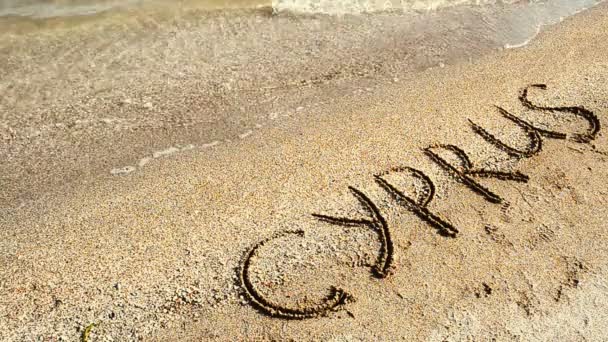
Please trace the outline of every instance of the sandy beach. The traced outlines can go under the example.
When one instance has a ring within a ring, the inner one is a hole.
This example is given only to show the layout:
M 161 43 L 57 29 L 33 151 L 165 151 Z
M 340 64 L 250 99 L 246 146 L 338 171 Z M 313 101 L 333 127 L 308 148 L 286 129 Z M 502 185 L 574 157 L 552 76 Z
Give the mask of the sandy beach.
M 131 39 L 139 44 L 115 59 L 125 63 L 95 63 L 95 50 L 74 50 L 62 57 L 83 62 L 33 71 L 19 84 L 19 73 L 66 52 L 65 47 L 95 35 L 29 36 L 26 29 L 0 38 L 0 54 L 6 57 L 0 76 L 1 146 L 0 267 L 0 341 L 21 341 L 130 341 L 271 340 L 388 341 L 398 340 L 599 341 L 608 339 L 608 249 L 607 245 L 608 139 L 608 5 L 602 4 L 544 29 L 528 45 L 514 49 L 496 49 L 507 43 L 479 28 L 459 37 L 464 45 L 473 37 L 486 37 L 469 43 L 475 58 L 435 39 L 455 27 L 442 27 L 417 41 L 428 42 L 422 54 L 409 54 L 410 41 L 398 45 L 401 26 L 387 16 L 380 27 L 371 17 L 346 18 L 328 32 L 346 33 L 350 25 L 363 24 L 387 34 L 383 39 L 355 34 L 335 45 L 331 35 L 315 37 L 311 19 L 321 33 L 330 23 L 309 17 L 304 31 L 323 48 L 309 52 L 322 62 L 316 68 L 284 62 L 278 57 L 300 48 L 289 44 L 266 55 L 248 55 L 260 68 L 248 71 L 246 62 L 212 66 L 204 57 L 184 66 L 185 49 L 200 48 L 201 57 L 221 53 L 205 42 L 176 44 L 196 41 L 184 27 L 162 58 L 164 67 L 150 68 L 157 60 L 136 60 L 138 49 L 153 50 L 170 34 L 162 24 L 144 23 Z M 242 20 L 263 25 L 294 19 L 283 15 L 267 22 L 262 12 Z M 239 39 L 253 45 L 252 32 L 241 28 Z M 111 45 L 99 59 L 106 61 L 120 49 Z M 207 18 L 218 22 L 214 29 L 226 33 L 232 26 Z M 14 48 L 25 40 L 32 49 L 20 51 Z M 139 63 L 145 67 L 130 72 L 129 63 Z M 366 42 L 365 48 L 349 48 L 353 42 Z M 350 57 L 350 68 L 336 62 Z M 411 25 L 431 25 L 427 18 Z M 48 57 L 54 43 L 58 52 Z M 127 46 L 128 38 L 115 46 Z

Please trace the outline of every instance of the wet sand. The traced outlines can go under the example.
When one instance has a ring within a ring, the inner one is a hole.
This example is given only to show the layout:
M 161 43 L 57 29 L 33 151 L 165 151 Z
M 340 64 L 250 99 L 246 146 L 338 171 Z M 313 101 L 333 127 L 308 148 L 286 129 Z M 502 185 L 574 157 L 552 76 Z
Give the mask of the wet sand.
M 190 149 L 187 141 L 137 154 L 130 150 L 118 164 L 105 165 L 106 175 L 91 174 L 62 186 L 60 176 L 13 177 L 3 168 L 3 186 L 8 188 L 0 232 L 0 340 L 58 339 L 77 340 L 92 322 L 90 340 L 201 340 L 281 339 L 350 341 L 357 340 L 454 340 L 495 338 L 499 340 L 602 340 L 608 338 L 604 328 L 608 322 L 608 252 L 605 245 L 608 143 L 603 131 L 608 115 L 608 6 L 602 5 L 545 30 L 527 47 L 493 52 L 471 63 L 462 59 L 418 73 L 391 75 L 365 89 L 365 78 L 357 79 L 357 87 L 331 88 L 334 101 L 320 95 L 325 88 L 309 87 L 297 104 L 275 92 L 277 111 L 252 103 L 251 120 L 229 132 L 236 138 L 207 136 Z M 221 102 L 200 100 L 195 83 L 179 83 L 178 91 L 193 90 L 180 101 L 160 101 L 173 93 L 167 80 L 142 98 L 93 96 L 97 88 L 82 99 L 99 104 L 93 112 L 123 113 L 114 123 L 129 131 L 130 115 L 146 117 L 151 106 L 182 106 L 185 119 L 189 110 Z M 41 159 L 38 165 L 15 150 L 13 158 L 26 160 L 31 173 L 53 168 L 53 158 Z M 144 148 L 163 135 L 161 129 L 124 140 Z M 81 152 L 95 156 L 94 147 L 104 149 L 103 140 L 122 147 L 119 128 L 111 140 L 99 135 L 99 144 Z M 137 165 L 149 154 L 145 167 L 112 175 L 109 171 Z M 50 127 L 68 135 L 89 124 L 75 123 L 69 127 Z M 64 108 L 70 107 L 65 93 L 53 99 Z M 28 180 L 32 183 L 28 200 L 21 192 Z M 498 106 L 529 124 L 500 113 Z M 489 133 L 477 134 L 470 121 Z M 41 139 L 41 144 L 66 140 Z M 6 128 L 6 140 L 15 139 Z M 74 113 L 84 109 L 72 104 Z M 115 154 L 110 148 L 99 154 Z
M 269 9 L 208 12 L 196 7 L 155 8 L 151 7 L 104 13 L 94 16 L 47 19 L 0 19 L 0 26 L 0 100 L 0 157 L 4 160 L 0 165 L 0 208 L 22 207 L 45 196 L 52 198 L 105 177 L 135 172 L 168 152 L 202 149 L 236 140 L 261 126 L 273 126 L 278 118 L 284 119 L 355 93 L 372 93 L 375 88 L 394 83 L 413 72 L 473 60 L 505 46 L 518 46 L 530 40 L 540 29 L 540 25 L 566 16 L 578 7 L 565 8 L 555 1 L 556 6 L 520 4 L 511 6 L 461 7 L 425 13 L 381 13 L 337 18 L 323 15 L 297 16 L 286 14 L 271 16 Z

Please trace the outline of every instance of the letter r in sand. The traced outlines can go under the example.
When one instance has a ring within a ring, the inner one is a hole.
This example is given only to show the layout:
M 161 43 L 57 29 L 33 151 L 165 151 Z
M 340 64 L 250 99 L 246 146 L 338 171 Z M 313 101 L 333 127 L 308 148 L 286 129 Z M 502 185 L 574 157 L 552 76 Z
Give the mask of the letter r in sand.
M 494 178 L 502 180 L 507 180 L 526 183 L 530 177 L 519 172 L 505 172 L 479 169 L 475 169 L 472 162 L 466 153 L 458 147 L 453 145 L 438 145 L 429 147 L 424 150 L 427 156 L 446 171 L 459 182 L 462 183 L 474 192 L 478 194 L 490 202 L 499 204 L 505 202 L 502 198 L 491 191 L 476 181 L 471 177 Z M 432 150 L 434 149 L 442 149 L 450 151 L 461 161 L 460 167 L 454 165 L 441 157 Z

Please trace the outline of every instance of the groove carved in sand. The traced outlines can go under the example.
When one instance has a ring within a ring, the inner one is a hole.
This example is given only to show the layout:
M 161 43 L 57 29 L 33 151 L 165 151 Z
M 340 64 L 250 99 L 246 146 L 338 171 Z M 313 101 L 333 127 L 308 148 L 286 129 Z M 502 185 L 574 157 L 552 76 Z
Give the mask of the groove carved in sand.
M 390 274 L 393 257 L 393 244 L 390 235 L 390 231 L 387 223 L 385 219 L 378 208 L 369 197 L 359 190 L 353 187 L 349 187 L 350 190 L 370 216 L 370 219 L 365 219 L 361 220 L 337 217 L 333 217 L 325 215 L 313 214 L 314 217 L 326 222 L 347 227 L 358 226 L 368 227 L 377 232 L 381 243 L 381 249 L 376 264 L 372 269 L 374 275 L 379 278 L 385 278 Z
M 506 118 L 512 121 L 521 128 L 522 128 L 528 137 L 529 142 L 525 150 L 521 150 L 510 146 L 500 140 L 483 128 L 470 120 L 468 120 L 474 132 L 479 135 L 488 142 L 509 155 L 510 156 L 519 159 L 531 157 L 539 153 L 542 149 L 542 140 L 538 130 L 531 125 L 502 108 L 497 106 L 499 113 Z
M 513 173 L 487 170 L 483 169 L 475 169 L 469 157 L 463 150 L 456 146 L 452 145 L 439 145 L 428 147 L 424 150 L 428 157 L 448 172 L 451 176 L 474 192 L 480 195 L 490 202 L 499 204 L 505 202 L 502 198 L 473 179 L 472 177 L 495 178 L 502 180 L 507 180 L 526 183 L 529 179 L 529 176 L 516 172 Z M 461 168 L 456 167 L 435 153 L 432 149 L 441 149 L 452 151 L 461 161 Z
M 302 319 L 318 317 L 339 309 L 349 301 L 352 297 L 343 290 L 332 286 L 329 294 L 323 301 L 323 303 L 315 306 L 291 308 L 278 304 L 274 303 L 263 296 L 256 288 L 250 277 L 251 262 L 257 255 L 259 249 L 273 240 L 281 238 L 289 235 L 304 236 L 304 232 L 300 230 L 296 231 L 285 231 L 274 235 L 259 242 L 250 249 L 246 254 L 243 261 L 243 265 L 239 275 L 241 283 L 252 305 L 262 312 L 272 317 L 287 319 Z
M 483 128 L 470 120 L 469 121 L 473 130 L 484 139 L 488 142 L 509 155 L 518 159 L 531 157 L 541 152 L 542 148 L 542 137 L 557 139 L 567 139 L 569 134 L 539 128 L 528 122 L 510 113 L 506 110 L 498 106 L 496 107 L 501 115 L 518 125 L 527 134 L 529 142 L 525 150 L 520 150 L 510 146 L 500 140 Z M 588 122 L 588 126 L 587 130 L 584 134 L 576 133 L 571 133 L 571 140 L 581 143 L 585 143 L 594 140 L 601 127 L 599 120 L 593 112 L 581 106 L 563 107 L 544 107 L 533 104 L 529 98 L 529 89 L 534 88 L 544 90 L 548 89 L 545 84 L 533 84 L 523 89 L 519 95 L 519 99 L 523 106 L 530 110 L 545 112 L 554 112 L 562 114 L 570 114 L 581 118 Z
M 397 167 L 385 172 L 375 175 L 375 181 L 396 200 L 407 209 L 434 228 L 443 236 L 450 237 L 456 237 L 459 232 L 452 224 L 437 215 L 432 213 L 427 207 L 434 197 L 435 192 L 435 188 L 434 184 L 427 175 L 420 171 L 409 167 Z M 408 196 L 383 178 L 385 176 L 391 173 L 397 172 L 407 172 L 424 183 L 424 189 L 418 194 L 418 198 L 414 199 Z
M 571 140 L 581 143 L 587 143 L 595 139 L 601 128 L 600 122 L 596 115 L 591 111 L 581 106 L 563 107 L 551 107 L 537 106 L 530 101 L 528 97 L 529 89 L 534 88 L 544 90 L 548 89 L 546 84 L 533 84 L 523 89 L 520 94 L 519 99 L 522 104 L 529 109 L 534 110 L 548 112 L 555 112 L 564 114 L 568 113 L 583 118 L 589 125 L 586 132 L 584 134 L 576 133 L 571 133 Z M 549 138 L 562 139 L 566 139 L 569 135 L 565 133 L 546 130 L 535 127 L 534 128 L 542 135 Z
M 518 97 L 520 101 L 528 110 L 575 115 L 587 121 L 588 125 L 585 133 L 565 133 L 539 128 L 497 106 L 500 114 L 524 130 L 528 137 L 528 146 L 524 149 L 517 149 L 500 140 L 480 126 L 469 120 L 474 132 L 498 149 L 517 159 L 530 158 L 542 151 L 542 137 L 558 139 L 569 139 L 578 143 L 589 143 L 595 139 L 601 128 L 600 121 L 594 113 L 581 106 L 565 107 L 544 107 L 533 104 L 528 97 L 530 87 L 544 90 L 548 87 L 543 84 L 533 84 L 523 89 Z M 375 182 L 401 205 L 437 230 L 442 236 L 455 238 L 459 232 L 449 221 L 433 213 L 427 208 L 433 199 L 435 192 L 435 185 L 428 176 L 421 171 L 410 167 L 396 167 L 384 172 L 374 175 Z M 474 178 L 488 178 L 525 183 L 529 182 L 529 177 L 519 172 L 505 172 L 476 168 L 465 151 L 455 145 L 441 144 L 422 149 L 426 155 L 459 182 L 488 201 L 497 204 L 505 203 L 504 199 L 477 182 Z M 339 309 L 353 298 L 343 290 L 333 287 L 321 305 L 305 308 L 289 308 L 271 302 L 257 291 L 249 276 L 252 258 L 256 257 L 258 249 L 271 241 L 292 234 L 303 236 L 303 231 L 285 231 L 259 242 L 247 253 L 241 268 L 240 279 L 253 306 L 269 316 L 286 319 L 302 319 L 318 317 Z M 392 269 L 393 253 L 393 245 L 388 224 L 377 205 L 361 191 L 353 187 L 348 188 L 368 213 L 369 218 L 359 219 L 313 214 L 317 219 L 333 224 L 348 227 L 369 227 L 377 232 L 381 243 L 380 253 L 372 270 L 376 277 L 382 279 L 387 277 Z M 384 178 L 391 173 L 406 173 L 423 183 L 422 190 L 415 193 L 414 199 L 398 189 Z M 460 165 L 456 166 L 435 153 L 437 149 L 447 150 L 457 157 Z

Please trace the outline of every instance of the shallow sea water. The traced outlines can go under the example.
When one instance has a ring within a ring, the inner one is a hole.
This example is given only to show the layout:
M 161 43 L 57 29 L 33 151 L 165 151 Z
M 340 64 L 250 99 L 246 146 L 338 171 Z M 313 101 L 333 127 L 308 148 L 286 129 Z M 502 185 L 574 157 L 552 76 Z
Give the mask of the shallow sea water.
M 538 1 L 482 0 L 48 0 L 0 0 L 0 94 L 0 137 L 10 137 L 11 144 L 0 145 L 0 159 L 9 161 L 0 166 L 0 174 L 11 175 L 6 183 L 13 186 L 8 198 L 26 197 L 20 184 L 30 184 L 32 177 L 27 170 L 16 172 L 18 165 L 29 165 L 31 158 L 43 160 L 63 179 L 96 172 L 122 176 L 150 165 L 157 159 L 192 150 L 207 150 L 214 146 L 252 137 L 259 127 L 274 125 L 278 119 L 311 112 L 314 107 L 349 94 L 372 93 L 376 87 L 399 80 L 419 71 L 474 59 L 498 49 L 523 47 L 542 30 L 543 25 L 553 24 L 602 1 L 598 0 L 554 0 Z M 82 154 L 80 144 L 96 152 L 95 158 Z M 41 184 L 45 184 L 49 170 L 40 169 Z M 65 110 L 86 102 L 79 110 Z M 106 107 L 120 102 L 120 109 Z M 54 146 L 69 146 L 59 152 Z M 53 164 L 59 159 L 67 165 Z M 118 138 L 116 132 L 128 132 Z
M 132 16 L 144 18 L 162 13 L 168 18 L 188 10 L 221 11 L 227 17 L 231 17 L 231 10 L 256 9 L 270 10 L 275 14 L 286 13 L 290 15 L 327 15 L 331 17 L 341 18 L 349 15 L 400 14 L 404 15 L 404 21 L 409 21 L 411 15 L 432 13 L 438 10 L 450 7 L 468 7 L 472 10 L 484 8 L 495 16 L 489 20 L 497 23 L 492 29 L 505 40 L 504 47 L 518 47 L 526 44 L 538 33 L 543 25 L 554 24 L 569 16 L 596 5 L 605 0 L 0 0 L 0 34 L 13 32 L 28 31 L 32 28 L 61 27 L 70 26 L 91 20 L 110 20 L 115 18 L 114 14 L 127 12 Z M 460 26 L 476 25 L 473 19 L 467 22 L 466 15 L 462 15 L 457 19 Z M 446 16 L 446 20 L 454 20 L 454 16 Z

